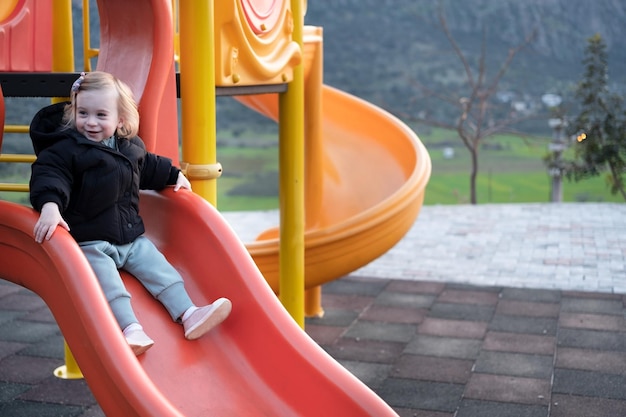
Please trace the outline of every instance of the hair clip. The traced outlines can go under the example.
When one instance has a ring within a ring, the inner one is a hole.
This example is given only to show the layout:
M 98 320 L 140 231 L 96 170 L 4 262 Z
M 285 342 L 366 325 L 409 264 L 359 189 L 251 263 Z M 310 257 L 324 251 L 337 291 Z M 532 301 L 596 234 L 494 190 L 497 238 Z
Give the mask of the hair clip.
M 79 90 L 82 83 L 84 79 L 86 74 L 85 72 L 81 72 L 80 76 L 79 77 L 72 85 L 71 90 L 73 93 L 77 93 Z

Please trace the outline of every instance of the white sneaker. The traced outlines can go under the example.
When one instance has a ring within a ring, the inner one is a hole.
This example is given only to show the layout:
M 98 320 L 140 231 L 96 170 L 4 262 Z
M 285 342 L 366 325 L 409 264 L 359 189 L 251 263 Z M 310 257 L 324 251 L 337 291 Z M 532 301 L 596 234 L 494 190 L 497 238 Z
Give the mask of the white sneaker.
M 146 334 L 141 326 L 136 323 L 133 323 L 124 329 L 123 333 L 128 344 L 135 355 L 138 356 L 142 354 L 154 345 L 154 341 Z
M 185 333 L 185 338 L 189 340 L 194 340 L 199 338 L 226 319 L 229 315 L 232 309 L 232 304 L 230 300 L 226 298 L 220 298 L 211 304 L 197 309 L 187 319 L 182 322 Z

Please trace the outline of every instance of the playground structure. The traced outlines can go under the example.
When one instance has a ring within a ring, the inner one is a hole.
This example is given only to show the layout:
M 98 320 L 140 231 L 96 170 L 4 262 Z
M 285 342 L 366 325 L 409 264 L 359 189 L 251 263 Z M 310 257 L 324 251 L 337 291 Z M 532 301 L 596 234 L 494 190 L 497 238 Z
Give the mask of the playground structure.
M 142 209 L 149 235 L 181 272 L 197 304 L 223 294 L 233 300 L 234 312 L 223 326 L 204 339 L 191 343 L 184 340 L 176 327 L 134 281 L 125 277 L 142 323 L 158 344 L 137 360 L 130 353 L 89 268 L 72 238 L 61 230 L 46 244 L 36 245 L 31 235 L 36 216 L 32 210 L 9 203 L 0 203 L 0 276 L 36 291 L 50 307 L 93 392 L 105 412 L 112 415 L 374 415 L 396 415 L 384 402 L 321 350 L 299 327 L 305 287 L 314 294 L 324 282 L 337 278 L 375 259 L 400 240 L 417 217 L 430 171 L 428 153 L 411 130 L 383 110 L 322 84 L 322 28 L 303 27 L 303 2 L 224 1 L 214 8 L 209 1 L 179 4 L 180 37 L 173 32 L 171 3 L 166 0 L 99 0 L 101 38 L 97 69 L 113 73 L 130 84 L 139 100 L 142 123 L 140 134 L 150 150 L 167 156 L 184 166 L 198 196 L 190 193 L 144 193 Z M 266 232 L 244 246 L 209 202 L 215 201 L 215 179 L 220 171 L 215 149 L 215 93 L 219 89 L 280 123 L 281 227 Z M 39 16 L 43 2 L 15 0 L 15 11 L 0 9 L 0 23 L 5 31 L 27 6 L 36 11 L 28 16 Z M 176 72 L 174 38 L 180 41 L 180 90 L 182 110 L 182 160 L 178 150 L 178 124 L 176 108 Z M 54 55 L 48 71 L 73 72 L 65 59 L 55 62 L 59 41 L 53 35 Z M 70 2 L 56 0 L 52 6 L 56 23 L 64 19 L 58 4 Z M 276 299 L 276 292 L 296 321 L 292 320 Z M 6 45 L 0 52 L 0 63 L 8 61 Z M 20 72 L 47 71 L 32 65 Z M 39 31 L 46 27 L 39 22 L 31 26 Z M 45 55 L 32 54 L 33 58 L 45 61 Z

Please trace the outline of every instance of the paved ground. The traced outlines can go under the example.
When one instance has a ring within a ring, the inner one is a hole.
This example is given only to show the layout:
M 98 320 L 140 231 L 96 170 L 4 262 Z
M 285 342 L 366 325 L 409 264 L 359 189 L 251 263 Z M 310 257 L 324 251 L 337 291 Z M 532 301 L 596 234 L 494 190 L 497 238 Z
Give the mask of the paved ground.
M 375 391 L 403 417 L 620 417 L 626 414 L 626 204 L 533 204 L 525 205 L 427 206 L 408 235 L 386 255 L 344 278 L 323 286 L 323 318 L 307 319 L 306 330 L 329 353 Z M 63 359 L 62 338 L 48 310 L 38 296 L 0 280 L 0 416 L 71 416 L 90 417 L 103 415 L 83 380 L 64 381 L 51 375 Z M 251 214 L 227 213 L 227 217 L 244 240 L 276 220 L 275 211 Z

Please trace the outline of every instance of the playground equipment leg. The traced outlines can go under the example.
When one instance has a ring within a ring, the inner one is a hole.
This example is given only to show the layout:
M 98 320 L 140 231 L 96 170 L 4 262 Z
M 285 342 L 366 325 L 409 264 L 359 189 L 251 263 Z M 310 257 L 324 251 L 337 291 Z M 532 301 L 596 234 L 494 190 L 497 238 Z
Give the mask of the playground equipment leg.
M 323 308 L 321 304 L 322 294 L 322 286 L 319 286 L 306 290 L 305 295 L 305 317 L 315 317 L 319 318 L 323 317 L 324 313 Z
M 316 46 L 310 68 L 310 72 L 305 84 L 304 106 L 306 110 L 304 115 L 305 121 L 305 168 L 306 172 L 305 179 L 305 197 L 307 204 L 306 220 L 320 218 L 321 203 L 323 199 L 323 184 L 324 166 L 322 124 L 323 126 L 322 111 L 323 61 L 323 48 L 321 32 L 321 28 L 317 28 L 315 36 L 309 34 L 308 42 L 312 43 L 314 38 Z M 318 286 L 305 291 L 305 317 L 321 317 L 325 314 L 322 305 L 322 287 Z M 314 206 L 309 202 L 315 202 Z
M 194 172 L 193 166 L 205 167 L 217 165 L 216 130 L 215 59 L 213 54 L 201 54 L 196 51 L 213 51 L 214 39 L 214 1 L 195 1 L 193 2 L 180 2 L 179 19 L 187 23 L 180 26 L 180 72 L 186 74 L 181 79 L 182 131 L 182 154 L 183 162 L 188 164 L 191 169 L 188 173 Z M 197 177 L 193 175 L 188 175 L 195 193 L 201 196 L 213 205 L 217 206 L 217 182 L 209 177 Z M 197 90 L 203 93 L 198 95 Z
M 301 64 L 295 67 L 293 78 L 286 93 L 279 94 L 279 151 L 280 193 L 280 223 L 279 268 L 280 301 L 297 323 L 304 329 L 304 137 L 304 72 Z M 303 46 L 303 14 L 301 0 L 291 0 L 294 23 L 293 40 Z
M 72 4 L 71 0 L 54 0 L 53 5 L 53 27 L 52 40 L 53 44 L 52 67 L 53 72 L 74 72 L 74 50 L 73 31 Z M 64 340 L 64 347 L 65 365 L 58 367 L 54 372 L 55 376 L 64 379 L 79 379 L 83 378 L 82 373 L 66 342 Z M 63 101 L 68 98 L 53 98 L 52 103 Z
M 82 379 L 83 375 L 77 363 L 66 342 L 64 342 L 65 365 L 59 367 L 54 370 L 54 375 L 62 379 Z

